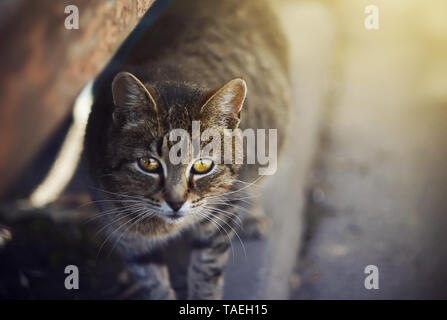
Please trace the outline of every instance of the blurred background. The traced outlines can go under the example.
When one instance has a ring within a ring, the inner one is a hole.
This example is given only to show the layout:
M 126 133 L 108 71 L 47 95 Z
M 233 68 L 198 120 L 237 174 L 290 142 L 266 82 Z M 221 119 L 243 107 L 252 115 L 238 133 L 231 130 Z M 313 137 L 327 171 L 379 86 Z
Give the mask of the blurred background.
M 266 240 L 247 243 L 248 257 L 228 266 L 226 297 L 232 298 L 351 299 L 424 299 L 447 298 L 447 81 L 447 2 L 443 0 L 349 0 L 321 1 L 280 0 L 274 2 L 291 46 L 291 70 L 296 108 L 285 153 L 276 176 L 265 188 L 265 205 L 272 223 L 272 230 Z M 98 262 L 95 256 L 101 240 L 90 236 L 96 226 L 78 223 L 96 211 L 90 206 L 79 206 L 90 201 L 81 181 L 85 173 L 81 167 L 66 191 L 53 203 L 43 208 L 33 208 L 26 199 L 44 178 L 59 150 L 71 121 L 73 104 L 82 87 L 101 72 L 137 23 L 149 25 L 160 8 L 151 1 L 63 1 L 43 0 L 39 1 L 4 1 L 0 6 L 0 91 L 0 298 L 73 298 L 73 293 L 62 289 L 64 274 L 58 271 L 60 266 L 77 262 L 89 280 L 76 298 L 93 298 L 128 297 L 127 288 L 132 285 L 118 258 L 111 256 Z M 80 14 L 80 30 L 64 29 L 65 5 L 77 4 Z M 366 265 L 376 265 L 379 270 L 379 290 L 366 290 L 364 285 Z M 378 7 L 379 29 L 365 29 L 365 8 L 370 5 Z M 242 288 L 241 281 L 246 278 L 251 282 Z
M 309 195 L 305 214 L 307 218 L 307 232 L 301 247 L 301 258 L 297 268 L 293 298 L 398 298 L 402 299 L 423 298 L 446 298 L 447 230 L 447 38 L 447 3 L 443 1 L 345 1 L 315 2 L 308 6 L 318 6 L 333 16 L 334 54 L 330 93 L 323 109 L 319 145 L 310 182 Z M 365 290 L 362 282 L 364 267 L 370 264 L 376 265 L 380 272 L 380 290 Z M 363 25 L 366 5 L 375 5 L 379 8 L 380 26 L 378 30 L 367 31 Z M 314 19 L 312 25 L 325 24 Z

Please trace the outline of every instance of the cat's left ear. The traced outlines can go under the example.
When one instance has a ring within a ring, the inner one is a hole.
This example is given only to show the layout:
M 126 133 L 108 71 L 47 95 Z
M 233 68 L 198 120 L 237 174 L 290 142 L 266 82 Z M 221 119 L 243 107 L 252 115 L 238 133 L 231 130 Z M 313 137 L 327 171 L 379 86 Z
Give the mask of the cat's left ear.
M 223 125 L 229 128 L 234 129 L 238 127 L 240 120 L 240 113 L 247 94 L 247 86 L 245 81 L 241 78 L 236 78 L 228 82 L 214 93 L 204 104 L 201 109 L 202 116 L 209 118 L 213 118 L 218 121 Z

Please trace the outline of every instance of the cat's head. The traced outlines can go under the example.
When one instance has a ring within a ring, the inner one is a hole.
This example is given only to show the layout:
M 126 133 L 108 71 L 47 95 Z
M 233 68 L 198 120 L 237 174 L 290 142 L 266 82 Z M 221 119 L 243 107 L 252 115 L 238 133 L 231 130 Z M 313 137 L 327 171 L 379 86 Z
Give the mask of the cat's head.
M 225 193 L 234 185 L 241 165 L 233 163 L 225 163 L 223 152 L 218 154 L 220 159 L 210 156 L 205 158 L 195 157 L 193 150 L 188 159 L 177 164 L 173 163 L 170 158 L 170 149 L 180 141 L 171 141 L 170 133 L 181 128 L 191 135 L 193 121 L 200 121 L 200 133 L 211 128 L 223 136 L 225 129 L 236 129 L 240 121 L 240 114 L 247 92 L 246 82 L 239 78 L 229 81 L 220 88 L 211 90 L 185 84 L 167 82 L 154 84 L 150 83 L 143 84 L 136 76 L 127 72 L 121 72 L 115 76 L 112 84 L 113 110 L 110 122 L 107 143 L 100 183 L 108 198 L 113 200 L 114 206 L 122 208 L 114 212 L 124 218 L 117 225 L 127 224 L 131 232 L 152 233 L 164 230 L 169 231 L 213 215 L 214 207 L 225 202 Z M 210 141 L 201 141 L 202 147 Z M 222 142 L 221 151 L 225 148 Z

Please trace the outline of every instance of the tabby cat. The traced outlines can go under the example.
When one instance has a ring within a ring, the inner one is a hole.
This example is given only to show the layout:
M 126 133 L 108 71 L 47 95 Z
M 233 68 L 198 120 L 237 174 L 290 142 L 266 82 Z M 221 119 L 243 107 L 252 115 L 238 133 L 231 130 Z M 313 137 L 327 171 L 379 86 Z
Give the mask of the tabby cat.
M 168 138 L 170 131 L 180 128 L 191 132 L 192 121 L 200 121 L 201 131 L 211 128 L 218 130 L 241 128 L 278 128 L 278 147 L 282 144 L 286 123 L 289 116 L 289 90 L 287 44 L 279 26 L 279 22 L 268 2 L 261 0 L 175 0 L 166 12 L 143 35 L 114 75 L 97 84 L 95 100 L 87 127 L 85 151 L 92 178 L 98 190 L 93 196 L 100 204 L 109 237 L 117 242 L 117 246 L 148 299 L 175 299 L 175 293 L 170 284 L 167 269 L 157 254 L 164 250 L 163 244 L 174 237 L 181 237 L 186 230 L 192 235 L 193 241 L 188 273 L 188 299 L 218 299 L 222 297 L 223 271 L 229 257 L 230 245 L 227 235 L 232 236 L 243 207 L 249 198 L 249 214 L 244 217 L 246 226 L 252 228 L 253 233 L 261 232 L 264 225 L 259 204 L 242 193 L 244 186 L 258 178 L 258 165 L 219 164 L 211 159 L 193 159 L 187 164 L 171 164 L 168 151 L 173 144 Z

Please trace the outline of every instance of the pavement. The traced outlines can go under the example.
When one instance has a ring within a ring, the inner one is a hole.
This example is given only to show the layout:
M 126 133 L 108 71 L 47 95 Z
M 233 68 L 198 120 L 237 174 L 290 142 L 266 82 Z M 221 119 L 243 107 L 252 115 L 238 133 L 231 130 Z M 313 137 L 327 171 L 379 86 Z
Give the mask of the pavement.
M 306 212 L 307 230 L 293 281 L 292 299 L 423 299 L 446 298 L 447 262 L 447 166 L 447 69 L 445 61 L 447 46 L 445 39 L 447 24 L 439 12 L 446 12 L 446 3 L 434 2 L 428 8 L 421 2 L 397 2 L 370 1 L 379 7 L 382 20 L 379 31 L 367 31 L 361 24 L 364 2 L 341 1 L 331 9 L 338 21 L 337 61 L 334 90 L 324 113 L 320 147 L 310 182 Z M 365 269 L 369 265 L 377 265 L 379 273 L 379 290 L 367 290 L 364 285 Z

